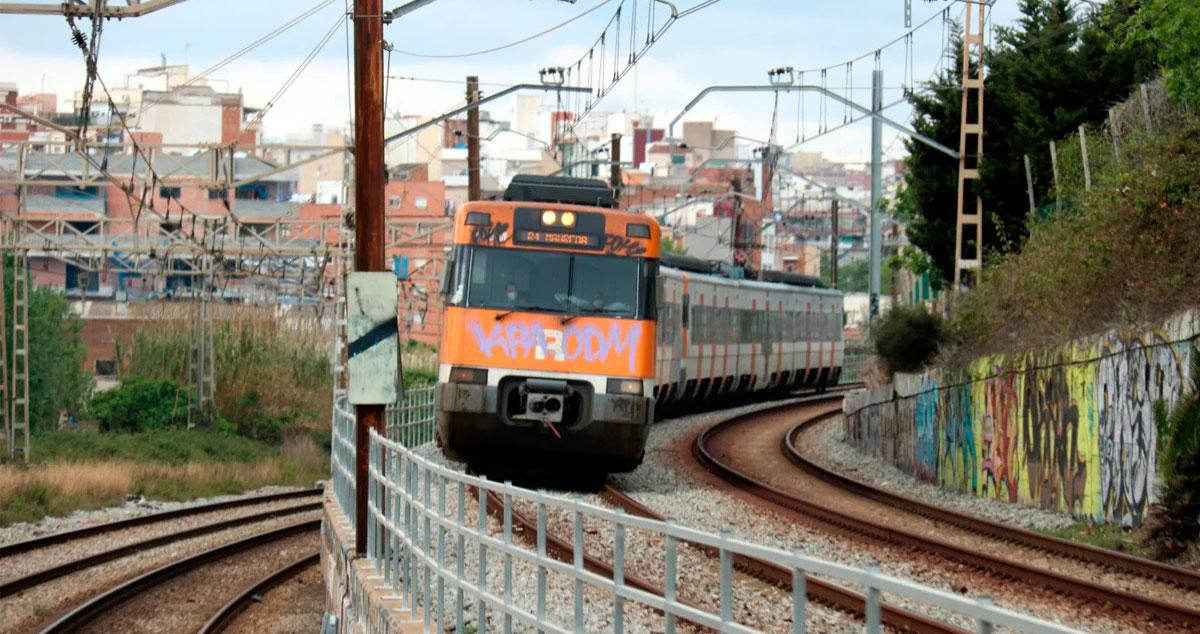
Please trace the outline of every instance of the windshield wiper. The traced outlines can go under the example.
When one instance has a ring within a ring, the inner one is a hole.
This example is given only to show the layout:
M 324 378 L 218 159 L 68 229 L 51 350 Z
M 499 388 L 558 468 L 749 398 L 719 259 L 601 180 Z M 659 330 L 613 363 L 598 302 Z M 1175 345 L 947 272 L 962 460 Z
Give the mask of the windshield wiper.
M 572 314 L 563 318 L 560 323 L 564 325 L 577 318 L 589 314 L 604 314 L 625 313 L 629 311 L 627 309 L 605 308 L 583 308 L 581 312 Z
M 495 320 L 499 321 L 514 313 L 522 311 L 538 311 L 558 313 L 564 313 L 564 310 L 554 307 L 532 306 L 519 306 L 495 315 Z

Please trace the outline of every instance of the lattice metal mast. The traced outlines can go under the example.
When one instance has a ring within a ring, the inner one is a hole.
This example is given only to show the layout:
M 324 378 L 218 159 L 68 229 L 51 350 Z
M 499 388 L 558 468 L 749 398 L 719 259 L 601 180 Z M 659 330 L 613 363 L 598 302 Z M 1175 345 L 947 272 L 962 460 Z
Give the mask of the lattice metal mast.
M 982 265 L 983 243 L 983 201 L 979 183 L 980 179 L 979 164 L 983 157 L 985 53 L 985 29 L 990 0 L 959 0 L 965 3 L 964 32 L 962 46 L 962 90 L 956 222 L 954 289 L 961 289 L 964 283 L 964 271 L 976 271 L 976 276 Z

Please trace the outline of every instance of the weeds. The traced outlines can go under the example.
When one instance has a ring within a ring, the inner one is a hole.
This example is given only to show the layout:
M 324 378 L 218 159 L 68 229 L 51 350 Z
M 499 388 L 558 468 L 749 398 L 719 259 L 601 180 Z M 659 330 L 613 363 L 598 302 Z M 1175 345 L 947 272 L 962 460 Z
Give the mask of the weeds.
M 56 433 L 37 436 L 40 465 L 0 465 L 0 525 L 65 514 L 78 509 L 99 508 L 121 503 L 129 494 L 162 500 L 182 500 L 225 494 L 234 494 L 273 484 L 307 486 L 328 475 L 328 455 L 309 434 L 295 434 L 286 438 L 281 449 L 248 440 L 210 432 L 163 431 L 132 434 L 100 433 Z
M 990 261 L 978 285 L 952 302 L 943 361 L 954 365 L 979 356 L 1050 346 L 1116 326 L 1152 323 L 1195 303 L 1200 284 L 1200 203 L 1200 122 L 1193 117 L 1186 126 L 1167 137 L 1147 137 L 1130 140 L 1123 148 L 1121 161 L 1112 160 L 1094 174 L 1092 190 L 1075 192 L 1079 204 L 1033 226 L 1022 251 Z

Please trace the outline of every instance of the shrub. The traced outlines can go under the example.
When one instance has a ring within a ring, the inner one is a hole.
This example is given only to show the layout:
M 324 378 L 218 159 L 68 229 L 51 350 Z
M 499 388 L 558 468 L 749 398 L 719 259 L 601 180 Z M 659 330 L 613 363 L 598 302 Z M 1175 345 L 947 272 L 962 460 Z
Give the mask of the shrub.
M 431 385 L 437 382 L 437 375 L 435 371 L 420 368 L 404 369 L 404 382 L 406 387 L 413 387 Z
M 98 420 L 102 431 L 120 431 L 129 432 L 175 428 L 186 426 L 189 392 L 173 380 L 154 380 L 132 377 L 122 381 L 117 388 L 96 394 L 91 401 L 90 412 Z
M 872 327 L 871 337 L 877 354 L 885 361 L 890 372 L 904 372 L 915 371 L 931 360 L 938 351 L 942 328 L 941 318 L 919 306 L 897 306 L 885 313 Z
M 1159 500 L 1155 507 L 1149 537 L 1155 543 L 1160 556 L 1167 557 L 1179 555 L 1200 533 L 1200 350 L 1192 349 L 1191 388 L 1177 403 L 1169 415 L 1163 402 L 1156 403 L 1155 413 L 1158 426 L 1158 471 L 1162 483 Z
M 240 434 L 262 439 L 278 436 L 284 426 L 296 424 L 324 427 L 328 424 L 328 411 L 332 398 L 332 372 L 328 351 L 329 333 L 316 318 L 296 315 L 278 316 L 263 308 L 216 305 L 213 332 L 216 357 L 216 410 L 225 423 L 217 426 L 228 429 L 231 424 Z M 164 305 L 143 308 L 147 323 L 128 348 L 121 351 L 119 360 L 123 375 L 188 382 L 187 362 L 192 330 L 193 308 L 187 305 Z

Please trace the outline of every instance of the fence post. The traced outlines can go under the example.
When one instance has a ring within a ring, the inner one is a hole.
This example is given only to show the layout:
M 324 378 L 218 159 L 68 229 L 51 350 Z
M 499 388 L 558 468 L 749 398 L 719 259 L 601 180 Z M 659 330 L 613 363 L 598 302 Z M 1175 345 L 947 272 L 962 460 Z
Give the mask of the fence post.
M 986 617 L 981 617 L 976 621 L 975 634 L 992 634 L 993 630 L 993 626 L 991 622 L 986 619 Z M 991 608 L 993 603 L 989 596 L 986 595 L 978 597 L 977 601 L 981 607 L 987 610 Z
M 1084 125 L 1079 125 L 1079 135 L 1082 157 L 1082 161 L 1085 183 L 1085 190 L 1091 191 L 1091 176 L 1086 137 L 1086 130 Z
M 806 574 L 803 568 L 795 567 L 792 572 L 793 618 L 793 634 L 805 634 L 806 630 Z M 804 549 L 797 549 L 795 553 L 796 557 L 804 557 Z
M 722 529 L 721 534 L 722 545 L 719 550 L 720 609 L 722 623 L 727 624 L 733 621 L 732 610 L 732 554 L 726 547 L 725 543 L 730 537 L 730 529 Z
M 865 567 L 867 582 L 864 594 L 866 595 L 865 631 L 869 634 L 879 634 L 881 625 L 881 608 L 880 604 L 881 596 L 880 590 L 875 587 L 874 579 L 880 572 L 879 562 L 873 562 Z
M 1030 214 L 1035 213 L 1036 209 L 1034 192 L 1032 182 L 1030 160 L 1028 154 L 1025 154 L 1023 158 L 1024 162 L 1025 175 L 1027 183 L 1027 190 L 1029 202 L 1029 208 Z
M 665 629 L 665 634 L 675 634 L 676 619 L 671 604 L 676 600 L 676 577 L 677 555 L 677 544 L 675 536 L 669 532 L 671 528 L 671 522 L 668 518 L 667 523 L 668 532 L 666 539 L 664 598 L 667 605 Z
M 1119 163 L 1121 159 L 1121 149 L 1120 136 L 1115 115 L 1115 107 L 1111 107 L 1108 112 L 1108 127 L 1110 136 L 1112 140 L 1114 157 Z
M 1150 133 L 1154 132 L 1153 121 L 1151 115 L 1147 87 L 1144 83 L 1139 86 L 1140 101 L 1145 121 L 1146 130 Z
M 1052 166 L 1055 194 L 1055 201 L 1056 213 L 1061 212 L 1061 201 L 1062 195 L 1059 183 L 1059 172 L 1057 162 L 1057 154 L 1055 141 L 1051 140 L 1049 144 Z

